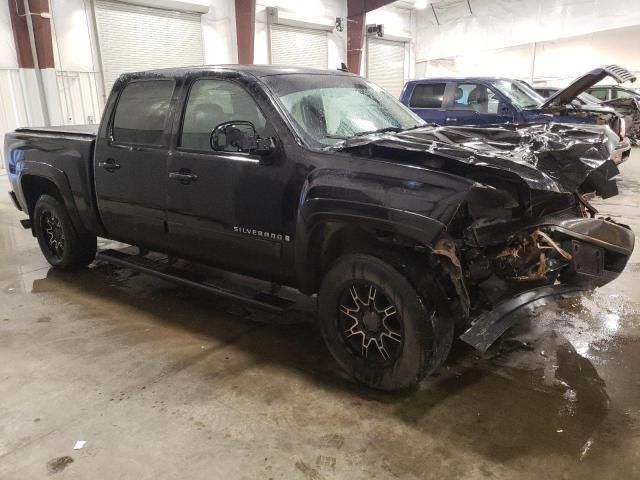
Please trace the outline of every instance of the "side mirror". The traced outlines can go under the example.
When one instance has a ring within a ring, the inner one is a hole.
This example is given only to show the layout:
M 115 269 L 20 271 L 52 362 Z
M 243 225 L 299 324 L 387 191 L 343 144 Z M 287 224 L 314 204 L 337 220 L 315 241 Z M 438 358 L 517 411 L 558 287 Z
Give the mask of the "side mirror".
M 275 148 L 275 144 L 272 137 L 262 138 L 257 135 L 254 125 L 248 121 L 229 121 L 218 125 L 212 132 L 210 136 L 210 145 L 213 151 L 232 152 L 236 152 L 249 154 L 266 155 L 272 152 Z
M 497 112 L 499 116 L 508 117 L 511 119 L 514 119 L 514 112 L 511 106 L 508 105 L 500 101 L 499 105 L 498 112 Z

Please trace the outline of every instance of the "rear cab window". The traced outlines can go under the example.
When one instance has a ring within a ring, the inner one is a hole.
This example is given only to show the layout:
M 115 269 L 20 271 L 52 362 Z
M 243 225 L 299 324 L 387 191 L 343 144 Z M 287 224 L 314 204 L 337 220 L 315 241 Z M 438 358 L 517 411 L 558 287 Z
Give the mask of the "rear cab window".
M 125 86 L 119 98 L 115 111 L 111 132 L 114 141 L 118 143 L 146 146 L 167 147 L 165 133 L 170 112 L 170 107 L 175 85 L 173 80 L 144 80 L 142 81 L 133 81 Z
M 589 91 L 590 94 L 602 101 L 604 101 L 608 100 L 608 89 L 600 88 L 598 89 L 593 89 Z
M 413 90 L 409 104 L 410 108 L 432 108 L 436 109 L 443 108 L 444 95 L 446 89 L 446 85 L 445 81 L 440 83 L 426 83 L 416 84 Z

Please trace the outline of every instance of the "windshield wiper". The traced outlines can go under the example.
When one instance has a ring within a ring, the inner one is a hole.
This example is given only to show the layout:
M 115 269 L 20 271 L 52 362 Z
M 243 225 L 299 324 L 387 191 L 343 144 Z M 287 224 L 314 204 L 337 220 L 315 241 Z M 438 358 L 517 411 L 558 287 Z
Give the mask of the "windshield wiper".
M 421 124 L 415 125 L 415 126 L 400 130 L 401 131 L 403 132 L 413 130 L 420 128 L 426 127 L 431 125 L 432 126 L 437 126 L 437 125 L 433 123 L 429 124 L 425 123 L 426 124 Z
M 358 132 L 348 136 L 344 135 L 332 134 L 328 134 L 324 136 L 324 138 L 344 140 L 355 137 L 366 135 L 383 133 L 390 132 L 398 133 L 399 132 L 416 128 L 422 127 L 424 125 L 419 125 L 405 130 L 398 127 L 385 127 L 375 130 Z
M 344 135 L 330 134 L 326 134 L 328 135 L 324 135 L 324 138 L 332 139 L 336 139 L 345 140 L 349 138 L 351 137 L 349 137 Z
M 353 135 L 354 136 L 359 136 L 371 134 L 376 134 L 380 133 L 393 132 L 397 133 L 401 131 L 402 131 L 402 129 L 398 127 L 393 127 L 389 126 L 391 127 L 384 127 L 379 129 L 368 131 L 359 132 Z

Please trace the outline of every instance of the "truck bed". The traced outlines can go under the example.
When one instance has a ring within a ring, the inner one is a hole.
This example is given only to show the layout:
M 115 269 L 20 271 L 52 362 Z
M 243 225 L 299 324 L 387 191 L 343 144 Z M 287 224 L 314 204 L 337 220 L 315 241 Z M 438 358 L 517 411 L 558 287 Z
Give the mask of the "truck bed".
M 25 133 L 46 133 L 77 135 L 96 137 L 99 129 L 99 124 L 88 124 L 84 125 L 68 125 L 44 127 L 25 127 L 16 129 L 16 132 Z
M 20 128 L 5 135 L 5 148 L 7 168 L 12 188 L 24 212 L 28 211 L 28 192 L 23 191 L 31 178 L 45 179 L 53 184 L 58 190 L 76 227 L 98 234 L 100 226 L 94 190 L 93 155 L 99 124 Z

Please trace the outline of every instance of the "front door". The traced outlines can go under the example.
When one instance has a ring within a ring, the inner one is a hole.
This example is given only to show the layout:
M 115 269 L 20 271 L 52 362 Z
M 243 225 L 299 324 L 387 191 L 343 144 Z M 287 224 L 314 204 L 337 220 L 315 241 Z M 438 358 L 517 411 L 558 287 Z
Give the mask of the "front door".
M 168 163 L 167 208 L 168 229 L 176 250 L 188 257 L 222 266 L 240 272 L 258 274 L 276 279 L 293 274 L 287 270 L 292 252 L 291 232 L 284 232 L 288 207 L 296 202 L 286 198 L 286 178 L 291 170 L 280 148 L 270 154 L 268 160 L 261 156 L 247 153 L 214 151 L 210 146 L 211 134 L 217 125 L 230 121 L 250 121 L 261 138 L 275 137 L 275 133 L 257 104 L 245 88 L 234 81 L 217 78 L 200 78 L 194 80 L 188 88 L 182 123 L 177 131 L 178 143 Z
M 171 109 L 175 86 L 174 80 L 157 80 L 135 80 L 125 86 L 117 102 L 114 113 L 108 121 L 107 130 L 100 133 L 94 157 L 94 164 L 96 193 L 101 219 L 109 237 L 129 243 L 162 250 L 166 244 L 165 213 L 166 163 L 168 152 Z
M 493 91 L 484 84 L 472 82 L 460 82 L 455 85 L 452 102 L 449 106 L 446 117 L 446 125 L 482 125 L 506 123 L 513 120 L 513 116 L 509 107 L 505 105 Z

